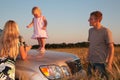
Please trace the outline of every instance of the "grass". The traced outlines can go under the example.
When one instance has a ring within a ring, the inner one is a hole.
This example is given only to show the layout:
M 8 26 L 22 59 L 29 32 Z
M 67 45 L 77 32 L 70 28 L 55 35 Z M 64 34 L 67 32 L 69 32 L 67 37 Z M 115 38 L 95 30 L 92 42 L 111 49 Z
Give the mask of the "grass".
M 49 49 L 51 50 L 63 52 L 66 52 L 74 54 L 78 56 L 81 60 L 82 65 L 85 70 L 87 70 L 87 65 L 88 65 L 86 61 L 87 56 L 88 48 L 68 48 L 62 49 L 63 48 L 59 49 Z M 120 80 L 120 47 L 115 47 L 115 53 L 114 57 L 115 55 L 113 62 L 113 71 L 109 71 L 108 69 L 108 71 L 110 79 L 111 80 Z M 98 80 L 102 80 L 100 79 L 95 79 Z M 79 79 L 75 79 L 73 80 L 77 80 Z M 113 78 L 115 79 L 112 79 Z

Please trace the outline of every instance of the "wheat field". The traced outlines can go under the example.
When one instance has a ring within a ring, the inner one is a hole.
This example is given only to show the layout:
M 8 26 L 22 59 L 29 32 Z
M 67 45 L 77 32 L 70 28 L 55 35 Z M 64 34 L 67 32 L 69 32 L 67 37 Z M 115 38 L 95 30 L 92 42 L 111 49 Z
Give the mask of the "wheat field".
M 78 56 L 81 60 L 82 65 L 85 70 L 87 70 L 87 65 L 88 65 L 86 61 L 87 56 L 88 48 L 63 48 L 65 49 L 62 48 L 60 49 L 49 49 L 51 50 L 63 52 L 66 52 L 74 54 Z M 113 70 L 111 71 L 108 70 L 108 73 L 111 75 L 108 77 L 112 78 L 109 80 L 120 80 L 120 47 L 115 47 L 115 50 L 114 54 L 115 52 L 113 63 Z M 95 79 L 98 80 L 102 80 L 100 79 Z

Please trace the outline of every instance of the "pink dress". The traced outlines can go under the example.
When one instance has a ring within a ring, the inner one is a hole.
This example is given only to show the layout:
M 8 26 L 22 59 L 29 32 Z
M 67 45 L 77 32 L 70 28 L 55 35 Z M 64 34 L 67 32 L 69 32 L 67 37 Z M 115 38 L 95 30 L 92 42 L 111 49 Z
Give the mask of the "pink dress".
M 39 17 L 41 18 L 34 18 L 36 17 L 33 18 L 34 24 L 33 23 L 34 28 L 34 32 L 32 36 L 32 39 L 43 38 L 48 38 L 47 31 L 48 30 L 44 30 L 42 29 L 44 25 L 43 16 Z

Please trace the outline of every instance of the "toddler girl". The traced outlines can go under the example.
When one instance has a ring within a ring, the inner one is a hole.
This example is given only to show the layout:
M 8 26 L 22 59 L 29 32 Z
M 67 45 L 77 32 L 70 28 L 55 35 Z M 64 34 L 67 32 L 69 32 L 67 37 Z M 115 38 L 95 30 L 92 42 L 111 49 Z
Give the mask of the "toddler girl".
M 32 13 L 34 17 L 32 21 L 27 27 L 28 28 L 32 27 L 33 25 L 34 29 L 34 32 L 32 36 L 32 39 L 37 39 L 40 46 L 39 48 L 40 52 L 44 53 L 45 52 L 45 48 L 46 40 L 48 37 L 46 27 L 47 29 L 47 20 L 46 19 L 42 14 L 41 10 L 37 7 L 33 7 L 32 12 Z

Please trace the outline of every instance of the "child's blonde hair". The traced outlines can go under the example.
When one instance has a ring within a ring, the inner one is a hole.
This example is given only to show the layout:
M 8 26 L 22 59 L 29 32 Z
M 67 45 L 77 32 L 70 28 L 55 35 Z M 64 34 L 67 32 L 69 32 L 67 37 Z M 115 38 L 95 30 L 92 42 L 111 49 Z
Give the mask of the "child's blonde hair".
M 32 9 L 32 13 L 33 15 L 36 14 L 36 13 L 41 15 L 42 13 L 39 7 L 33 7 Z
M 15 59 L 17 56 L 19 51 L 18 44 L 19 40 L 18 39 L 19 33 L 18 26 L 15 21 L 11 20 L 10 20 L 8 21 L 7 21 L 4 27 L 4 29 L 1 36 L 0 37 L 0 56 L 3 57 L 1 56 L 13 58 Z

